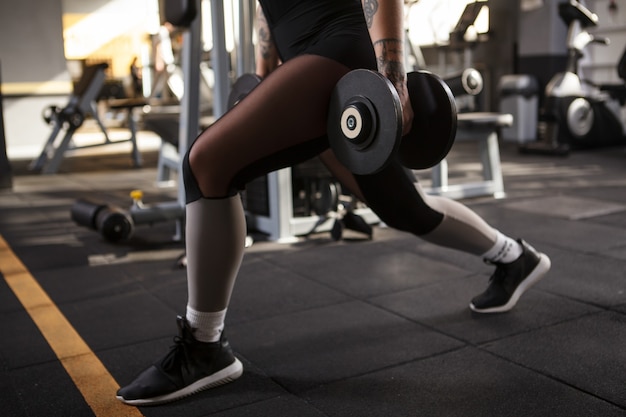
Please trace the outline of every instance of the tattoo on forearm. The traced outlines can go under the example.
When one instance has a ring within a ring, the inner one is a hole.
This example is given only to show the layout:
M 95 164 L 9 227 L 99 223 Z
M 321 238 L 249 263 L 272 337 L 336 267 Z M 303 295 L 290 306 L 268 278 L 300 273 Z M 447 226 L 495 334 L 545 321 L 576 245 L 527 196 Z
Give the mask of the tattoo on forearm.
M 380 39 L 374 42 L 373 45 L 375 49 L 381 48 L 382 49 L 381 53 L 383 58 L 394 57 L 402 57 L 403 51 L 403 42 L 401 39 L 389 38 L 384 39 Z
M 403 83 L 405 75 L 403 60 L 403 41 L 398 39 L 380 39 L 373 44 L 377 54 L 377 65 L 380 72 L 384 74 L 396 85 Z
M 363 0 L 362 3 L 364 12 L 365 20 L 366 18 L 367 27 L 370 28 L 372 27 L 373 21 L 374 16 L 378 9 L 378 1 L 376 0 Z
M 399 62 L 387 62 L 384 72 L 385 75 L 397 89 L 400 92 L 404 83 L 405 78 L 406 74 L 405 73 L 403 64 Z
M 258 28 L 258 41 L 261 55 L 263 59 L 267 59 L 271 58 L 274 54 L 274 49 L 275 47 L 271 35 L 267 21 L 263 12 L 259 11 L 257 20 Z
M 274 45 L 272 41 L 270 32 L 265 28 L 260 28 L 258 33 L 259 37 L 259 45 L 262 57 L 265 59 L 271 58 L 273 54 L 274 49 Z

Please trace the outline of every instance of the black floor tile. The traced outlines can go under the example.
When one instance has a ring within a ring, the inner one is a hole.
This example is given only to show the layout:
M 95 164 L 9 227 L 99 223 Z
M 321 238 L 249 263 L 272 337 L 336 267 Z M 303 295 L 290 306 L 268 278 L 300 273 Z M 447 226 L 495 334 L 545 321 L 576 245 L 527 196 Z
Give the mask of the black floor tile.
M 626 283 L 624 265 L 624 261 L 605 254 L 588 253 L 583 251 L 576 251 L 558 246 L 562 242 L 555 242 L 554 245 L 546 246 L 545 251 L 551 256 L 552 266 L 546 278 L 537 284 L 537 288 L 583 302 L 605 307 L 626 303 Z
M 416 287 L 435 281 L 439 281 L 465 275 L 466 271 L 452 265 L 428 259 L 408 250 L 400 250 L 396 247 L 390 247 L 383 242 L 370 242 L 354 244 L 332 244 L 321 248 L 299 253 L 297 257 L 276 257 L 273 261 L 337 290 L 358 298 L 366 298 Z
M 626 409 L 626 391 L 624 387 L 626 372 L 626 316 L 609 312 L 594 314 L 522 335 L 495 342 L 487 348 L 491 351 L 509 360 L 556 379 Z
M 264 319 L 269 317 L 288 314 L 343 302 L 350 300 L 347 296 L 329 287 L 318 283 L 303 276 L 295 266 L 284 267 L 260 257 L 249 257 L 244 259 L 236 284 L 228 314 L 228 323 L 233 324 Z
M 235 409 L 213 414 L 210 416 L 219 417 L 247 417 L 270 416 L 287 416 L 310 417 L 324 417 L 328 415 L 318 410 L 310 404 L 303 400 L 293 396 L 285 395 L 248 406 L 242 406 Z
M 25 367 L 46 363 L 55 362 L 57 358 L 52 350 L 31 318 L 23 309 L 22 311 L 3 313 L 0 322 L 0 355 L 2 356 L 5 368 L 11 370 L 18 370 Z
M 13 399 L 13 404 L 18 401 L 22 409 L 23 415 L 19 410 L 16 414 L 8 413 L 9 410 L 1 409 L 4 416 L 21 416 L 82 417 L 94 415 L 74 383 L 59 362 L 52 362 L 44 364 L 25 367 L 5 373 L 3 376 L 10 380 L 13 393 L 3 393 L 2 397 L 6 396 Z
M 33 275 L 50 297 L 58 304 L 63 304 L 71 302 L 118 295 L 138 291 L 142 288 L 128 274 L 125 268 L 114 265 L 105 265 L 98 267 L 82 266 L 51 268 L 35 271 Z
M 472 296 L 482 291 L 487 283 L 483 281 L 477 285 L 474 279 L 459 279 L 452 285 L 446 283 L 433 285 L 373 299 L 372 302 L 398 314 L 425 325 L 435 330 L 475 344 L 502 338 L 551 325 L 566 320 L 598 311 L 595 307 L 531 289 L 520 300 L 513 310 L 505 314 L 483 314 L 471 312 L 468 305 Z
M 22 310 L 22 305 L 14 294 L 12 290 L 8 285 L 2 273 L 0 273 L 0 314 L 4 314 L 9 312 L 13 312 Z
M 144 292 L 138 292 L 112 297 L 86 300 L 59 306 L 62 312 L 87 343 L 92 350 L 106 349 L 177 334 L 176 322 L 176 313 L 153 296 Z
M 236 352 L 240 353 L 293 393 L 333 381 L 347 378 L 460 347 L 459 342 L 377 308 L 361 302 L 350 302 L 231 327 L 229 331 L 231 343 Z
M 363 417 L 412 416 L 479 417 L 523 416 L 546 417 L 594 417 L 623 416 L 624 410 L 560 382 L 475 349 L 467 348 L 328 385 L 306 393 L 306 398 L 330 417 L 358 416 Z

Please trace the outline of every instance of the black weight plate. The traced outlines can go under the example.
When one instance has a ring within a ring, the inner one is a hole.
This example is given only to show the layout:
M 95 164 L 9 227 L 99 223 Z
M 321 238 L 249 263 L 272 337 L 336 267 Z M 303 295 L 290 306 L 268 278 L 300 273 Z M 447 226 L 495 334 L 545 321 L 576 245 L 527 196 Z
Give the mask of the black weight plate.
M 333 91 L 330 102 L 327 128 L 330 145 L 340 162 L 356 175 L 368 175 L 379 171 L 387 165 L 400 145 L 400 138 L 402 130 L 402 116 L 400 103 L 398 95 L 392 84 L 382 74 L 368 70 L 358 69 L 350 72 L 340 79 Z M 354 100 L 368 103 L 369 107 L 374 109 L 373 124 L 373 136 L 368 145 L 359 144 L 349 140 L 342 132 L 341 123 L 342 114 L 347 105 Z
M 437 165 L 449 152 L 454 142 L 457 126 L 457 113 L 455 100 L 448 86 L 437 75 L 424 71 L 408 73 L 408 86 L 411 102 L 415 116 L 413 122 L 411 131 L 406 135 L 402 139 L 399 151 L 399 157 L 402 164 L 410 169 L 426 169 Z
M 132 219 L 129 214 L 119 208 L 111 206 L 106 206 L 97 213 L 95 221 L 97 229 L 107 241 L 115 243 L 116 242 L 127 240 L 133 232 L 134 226 Z
M 234 83 L 229 95 L 227 103 L 229 110 L 233 107 L 242 99 L 252 91 L 261 81 L 261 77 L 255 74 L 247 73 L 239 77 Z

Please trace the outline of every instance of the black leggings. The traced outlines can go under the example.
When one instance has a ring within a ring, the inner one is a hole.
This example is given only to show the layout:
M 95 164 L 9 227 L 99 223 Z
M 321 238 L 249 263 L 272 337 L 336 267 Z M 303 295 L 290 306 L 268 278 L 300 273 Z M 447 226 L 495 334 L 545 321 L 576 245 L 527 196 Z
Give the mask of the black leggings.
M 251 179 L 278 169 L 296 164 L 319 154 L 336 178 L 364 200 L 385 223 L 398 229 L 418 235 L 429 242 L 479 255 L 491 249 L 496 241 L 496 231 L 469 209 L 453 200 L 426 195 L 409 178 L 401 165 L 394 161 L 379 173 L 368 176 L 355 176 L 338 162 L 330 150 L 325 136 L 328 104 L 332 90 L 340 78 L 353 68 L 374 68 L 375 61 L 362 13 L 358 7 L 358 26 L 338 25 L 347 28 L 346 36 L 310 38 L 310 46 L 302 48 L 299 42 L 285 46 L 280 37 L 278 44 L 284 63 L 263 80 L 256 89 L 197 138 L 184 158 L 183 172 L 188 204 L 186 208 L 187 222 L 186 236 L 189 306 L 201 312 L 222 312 L 227 308 L 244 249 L 245 219 L 240 199 L 235 195 Z M 334 7 L 360 6 L 358 0 L 301 0 L 297 3 L 290 0 L 262 0 L 264 4 L 284 6 L 304 4 L 326 14 Z M 336 32 L 339 26 L 333 25 L 331 32 Z M 359 46 L 369 52 L 358 52 Z
M 284 19 L 272 29 L 283 63 L 243 100 L 198 137 L 185 157 L 183 167 L 188 203 L 201 198 L 219 198 L 232 195 L 244 188 L 250 180 L 275 170 L 294 165 L 318 155 L 328 149 L 328 141 L 325 135 L 328 104 L 332 90 L 339 79 L 353 68 L 376 69 L 376 61 L 359 1 L 342 2 L 342 7 L 350 6 L 353 10 L 352 14 L 342 11 L 340 24 L 333 24 L 308 36 L 302 36 L 302 24 L 296 19 Z M 377 174 L 366 176 L 354 176 L 344 169 L 332 170 L 337 179 L 346 184 L 355 184 L 360 189 L 352 191 L 361 196 L 372 210 L 389 226 L 418 235 L 429 233 L 441 223 L 444 214 L 431 208 L 420 195 L 400 164 L 395 161 Z M 296 37 L 289 34 L 298 30 L 298 42 L 287 42 Z M 326 13 L 327 9 L 322 8 L 319 13 Z

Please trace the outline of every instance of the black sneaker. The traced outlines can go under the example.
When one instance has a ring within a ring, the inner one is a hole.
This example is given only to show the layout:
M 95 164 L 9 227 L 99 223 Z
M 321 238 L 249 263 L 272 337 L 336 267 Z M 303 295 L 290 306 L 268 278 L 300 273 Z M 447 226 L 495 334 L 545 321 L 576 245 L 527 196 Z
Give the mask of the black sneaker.
M 551 262 L 547 255 L 538 252 L 531 246 L 522 240 L 518 240 L 523 249 L 522 255 L 515 261 L 508 264 L 489 262 L 497 266 L 491 278 L 488 288 L 481 294 L 473 298 L 470 304 L 471 311 L 482 313 L 497 313 L 509 311 L 514 307 L 522 294 L 542 278 L 550 268 Z
M 118 390 L 117 398 L 124 403 L 137 406 L 160 404 L 180 399 L 206 389 L 221 385 L 232 381 L 241 376 L 243 369 L 241 362 L 234 356 L 229 344 L 223 333 L 220 341 L 212 343 L 205 343 L 197 341 L 193 336 L 193 330 L 185 318 L 178 316 L 177 321 L 180 335 L 174 338 L 175 344 L 164 358 L 144 371 L 130 384 Z

